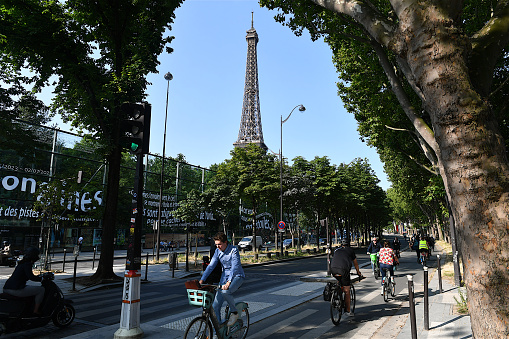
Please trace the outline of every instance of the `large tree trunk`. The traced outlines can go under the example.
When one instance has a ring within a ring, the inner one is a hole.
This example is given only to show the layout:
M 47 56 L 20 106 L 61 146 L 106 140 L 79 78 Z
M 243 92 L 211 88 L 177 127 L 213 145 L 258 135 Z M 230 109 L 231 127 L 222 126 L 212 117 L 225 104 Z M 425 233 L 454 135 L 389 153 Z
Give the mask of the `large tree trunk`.
M 105 210 L 109 213 L 104 213 L 102 223 L 101 252 L 97 270 L 92 277 L 92 281 L 99 281 L 113 279 L 118 279 L 113 270 L 113 264 L 114 250 L 113 243 L 116 227 L 118 201 L 119 185 L 120 169 L 121 151 L 120 147 L 116 147 L 108 157 L 108 170 L 107 177 L 108 183 L 105 202 Z
M 430 113 L 435 139 L 438 147 L 435 151 L 438 157 L 440 170 L 455 218 L 459 250 L 463 257 L 464 269 L 472 327 L 475 337 L 505 338 L 509 337 L 509 217 L 509 168 L 504 141 L 498 130 L 497 123 L 488 105 L 476 91 L 469 76 L 467 62 L 469 48 L 465 37 L 452 32 L 448 18 L 440 17 L 430 6 L 428 12 L 419 13 L 413 12 L 403 19 L 408 22 L 407 30 L 403 32 L 407 37 L 406 60 L 425 99 L 425 109 Z M 416 18 L 423 19 L 416 24 Z
M 376 53 L 403 110 L 422 139 L 425 154 L 429 157 L 433 156 L 429 150 L 433 150 L 439 170 L 445 186 L 455 222 L 459 251 L 463 256 L 464 273 L 474 338 L 509 338 L 509 165 L 503 138 L 498 129 L 496 119 L 489 105 L 489 96 L 495 65 L 509 42 L 508 0 L 498 1 L 490 19 L 480 31 L 470 40 L 456 24 L 462 25 L 461 11 L 466 2 L 459 0 L 411 0 L 403 1 L 391 0 L 392 14 L 386 18 L 368 2 L 352 0 L 310 0 L 334 12 L 345 14 L 361 25 Z M 422 102 L 422 109 L 430 116 L 431 126 L 426 123 L 427 119 L 420 115 L 407 95 L 400 79 L 403 75 Z M 382 46 L 390 50 L 398 63 L 398 75 L 394 68 Z

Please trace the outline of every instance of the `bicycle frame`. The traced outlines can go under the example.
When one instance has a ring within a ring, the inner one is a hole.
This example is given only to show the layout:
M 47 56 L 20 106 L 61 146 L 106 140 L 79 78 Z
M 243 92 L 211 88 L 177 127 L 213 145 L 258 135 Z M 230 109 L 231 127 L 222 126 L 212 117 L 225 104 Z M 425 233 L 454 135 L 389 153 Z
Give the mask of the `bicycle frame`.
M 211 303 L 210 305 L 202 307 L 202 313 L 201 317 L 205 319 L 206 322 L 211 322 L 214 330 L 217 335 L 219 339 L 227 339 L 231 338 L 231 335 L 241 328 L 239 322 L 237 322 L 231 326 L 224 325 L 220 325 L 214 310 Z M 237 302 L 235 306 L 237 313 L 238 311 L 239 316 L 243 311 L 248 309 L 248 304 L 244 302 Z M 227 319 L 228 319 L 232 311 L 228 309 Z M 217 289 L 216 287 L 215 292 L 218 293 Z M 248 322 L 247 327 L 250 327 Z
M 346 292 L 343 291 L 343 285 L 339 279 L 334 285 L 334 289 L 331 297 L 330 306 L 331 319 L 334 325 L 339 325 L 343 312 L 347 312 L 346 307 Z M 352 283 L 348 286 L 350 286 L 350 311 L 354 313 L 356 296 L 355 295 L 355 289 Z M 335 300 L 335 296 L 337 296 L 337 303 Z M 339 318 L 335 319 L 336 315 Z

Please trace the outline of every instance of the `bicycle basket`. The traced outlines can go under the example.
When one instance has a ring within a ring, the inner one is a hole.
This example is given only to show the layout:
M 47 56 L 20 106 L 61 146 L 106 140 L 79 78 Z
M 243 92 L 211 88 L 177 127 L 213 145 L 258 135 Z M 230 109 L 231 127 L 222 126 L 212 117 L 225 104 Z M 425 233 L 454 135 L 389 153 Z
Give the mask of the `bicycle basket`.
M 190 306 L 191 305 L 204 307 L 208 307 L 211 305 L 214 298 L 214 294 L 210 292 L 205 290 L 187 289 L 188 298 Z

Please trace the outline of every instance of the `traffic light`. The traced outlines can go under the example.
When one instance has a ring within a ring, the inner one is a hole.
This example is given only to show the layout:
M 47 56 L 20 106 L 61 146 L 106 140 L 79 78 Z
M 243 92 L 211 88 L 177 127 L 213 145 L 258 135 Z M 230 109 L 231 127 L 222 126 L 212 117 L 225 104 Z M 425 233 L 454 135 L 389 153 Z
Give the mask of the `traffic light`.
M 151 117 L 151 105 L 147 103 L 123 103 L 121 109 L 129 118 L 122 121 L 121 129 L 123 134 L 122 138 L 125 143 L 126 148 L 133 154 L 147 154 L 149 151 L 150 123 Z

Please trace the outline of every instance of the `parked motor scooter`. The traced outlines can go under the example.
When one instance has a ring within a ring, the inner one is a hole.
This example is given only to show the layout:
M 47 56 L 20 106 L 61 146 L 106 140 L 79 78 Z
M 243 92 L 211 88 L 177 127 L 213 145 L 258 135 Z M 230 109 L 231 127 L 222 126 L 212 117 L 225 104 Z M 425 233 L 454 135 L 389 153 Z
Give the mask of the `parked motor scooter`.
M 54 282 L 54 274 L 51 272 L 42 273 L 42 285 L 45 289 L 44 298 L 41 307 L 42 316 L 37 316 L 33 314 L 34 304 L 34 297 L 17 297 L 4 293 L 0 293 L 0 335 L 44 326 L 51 320 L 57 327 L 62 328 L 71 324 L 75 317 L 75 310 L 72 304 L 72 300 L 65 298 L 61 290 Z

